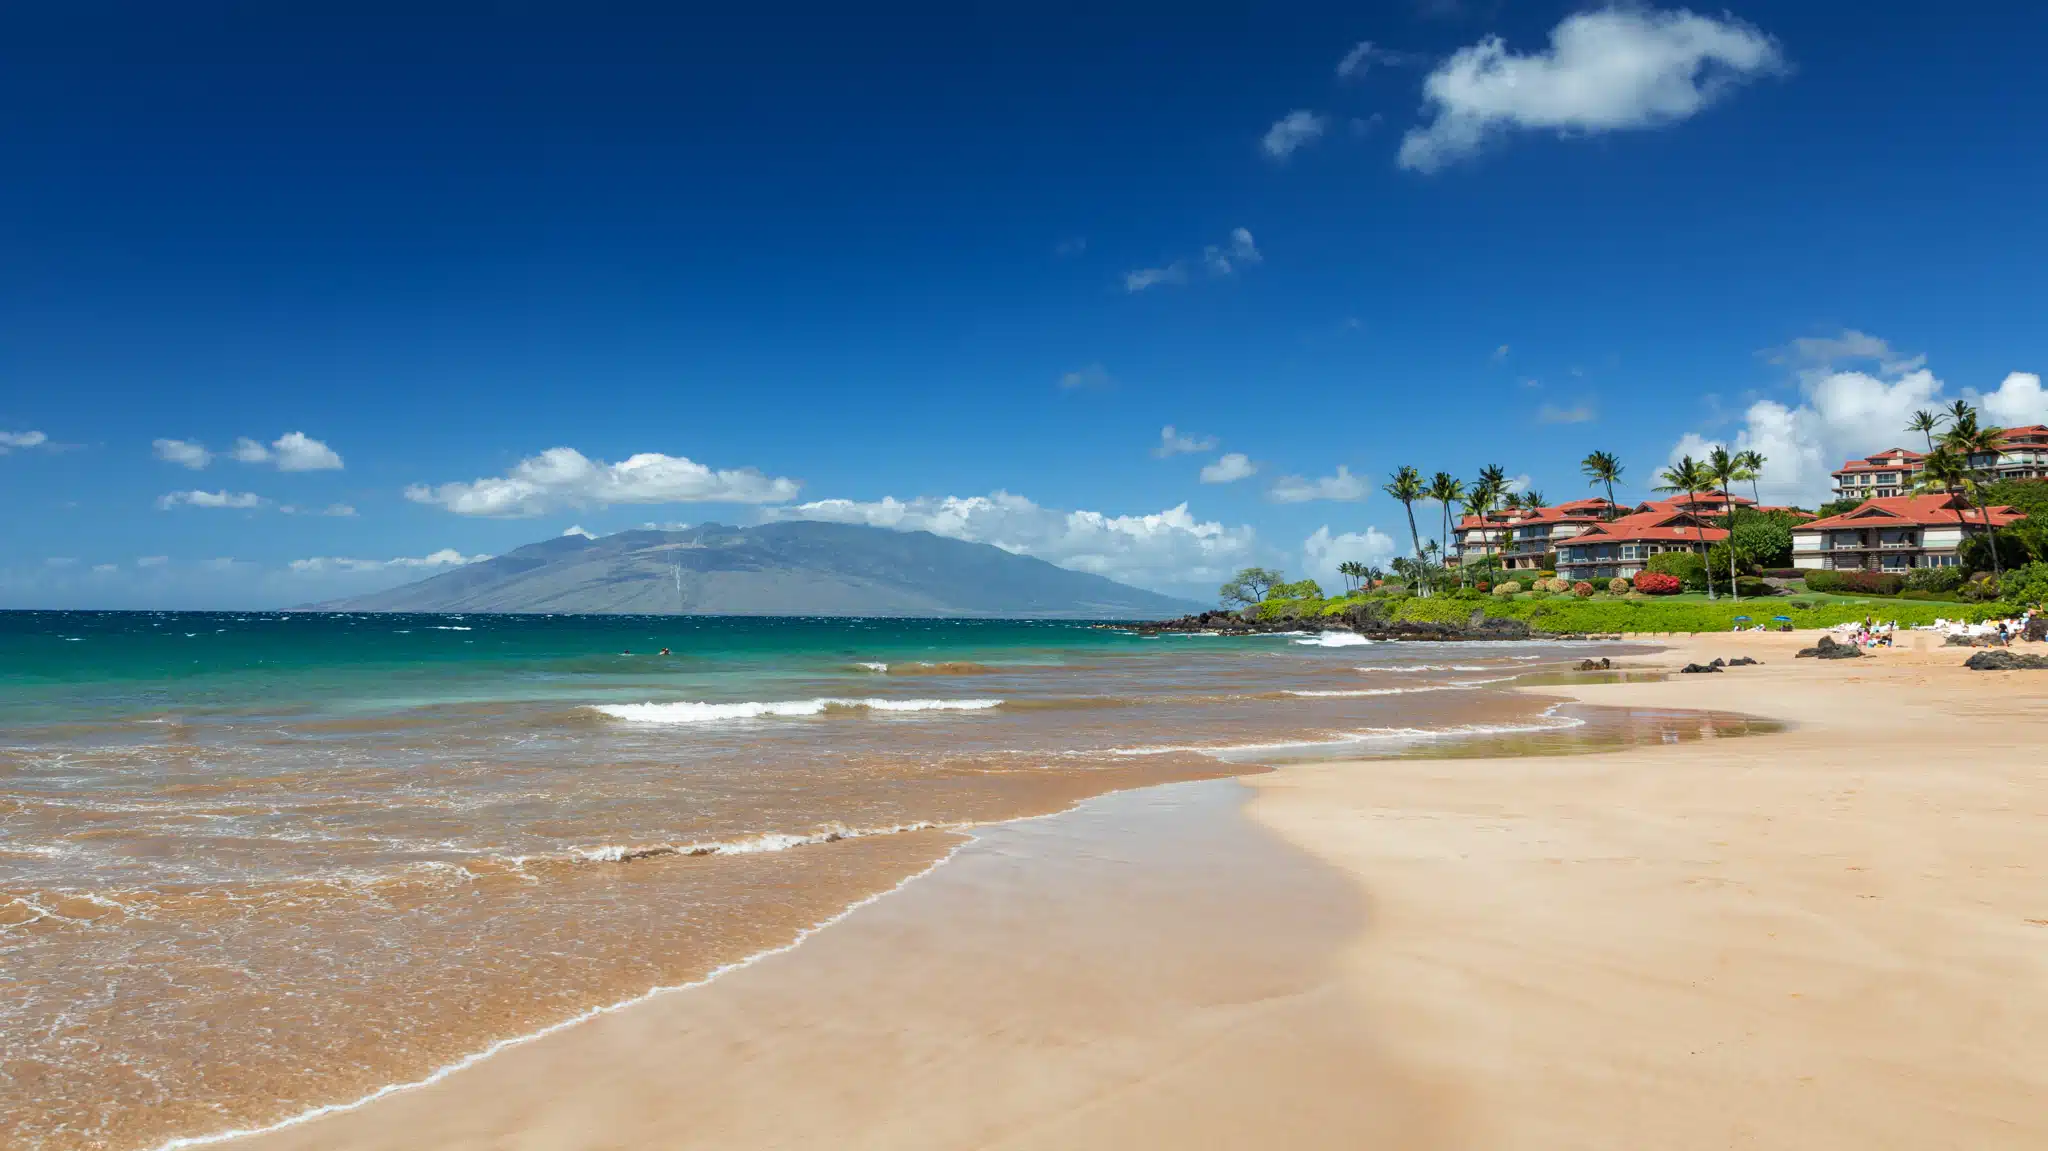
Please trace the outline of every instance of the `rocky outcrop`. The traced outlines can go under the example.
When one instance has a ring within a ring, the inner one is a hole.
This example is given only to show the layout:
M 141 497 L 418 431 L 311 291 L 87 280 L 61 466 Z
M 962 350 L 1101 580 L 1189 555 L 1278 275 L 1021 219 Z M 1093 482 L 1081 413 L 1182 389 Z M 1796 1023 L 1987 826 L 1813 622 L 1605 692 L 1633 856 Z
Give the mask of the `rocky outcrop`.
M 1841 659 L 1862 657 L 1863 652 L 1853 644 L 1844 644 L 1836 642 L 1831 636 L 1822 636 L 1815 647 L 1800 650 L 1796 656 L 1800 658 Z
M 1584 671 L 1610 670 L 1612 666 L 1610 658 L 1603 657 L 1597 660 L 1591 659 L 1584 659 L 1577 666 L 1577 670 Z
M 1996 648 L 1978 652 L 1965 661 L 1963 666 L 1975 670 L 2048 670 L 2048 656 L 2016 653 L 2006 649 Z
M 1720 660 L 1704 665 L 1696 663 L 1689 663 L 1680 669 L 1681 674 L 1719 673 L 1724 670 Z
M 1376 640 L 1524 640 L 1537 635 L 1524 620 L 1488 617 L 1482 609 L 1474 609 L 1465 621 L 1454 623 L 1390 620 L 1382 603 L 1366 600 L 1337 615 L 1251 617 L 1232 611 L 1211 611 L 1164 621 L 1129 624 L 1098 625 L 1143 634 L 1213 632 L 1228 635 L 1268 634 L 1290 632 L 1351 632 Z

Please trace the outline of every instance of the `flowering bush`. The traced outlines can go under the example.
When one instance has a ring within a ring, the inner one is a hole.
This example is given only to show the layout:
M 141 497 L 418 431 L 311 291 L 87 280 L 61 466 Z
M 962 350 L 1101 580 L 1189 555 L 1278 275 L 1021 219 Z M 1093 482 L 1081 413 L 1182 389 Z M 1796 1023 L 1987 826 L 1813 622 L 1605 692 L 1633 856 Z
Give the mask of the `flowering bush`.
M 1588 598 L 1594 594 L 1593 585 L 1587 581 L 1581 580 L 1572 586 L 1572 593 L 1580 598 Z
M 1607 589 L 1611 594 L 1624 595 L 1633 588 L 1628 579 L 1621 577 L 1615 577 L 1609 581 Z
M 1542 583 L 1544 590 L 1558 594 L 1563 594 L 1569 592 L 1572 586 L 1570 581 L 1554 577 Z
M 1636 591 L 1649 595 L 1669 595 L 1678 593 L 1682 587 L 1682 581 L 1678 576 L 1654 571 L 1639 572 L 1634 578 L 1633 585 Z
M 1482 579 L 1475 581 L 1474 588 L 1480 592 L 1488 592 L 1491 588 L 1490 582 Z
M 1496 585 L 1492 590 L 1495 595 L 1504 597 L 1516 595 L 1522 591 L 1522 587 L 1518 581 L 1509 580 Z

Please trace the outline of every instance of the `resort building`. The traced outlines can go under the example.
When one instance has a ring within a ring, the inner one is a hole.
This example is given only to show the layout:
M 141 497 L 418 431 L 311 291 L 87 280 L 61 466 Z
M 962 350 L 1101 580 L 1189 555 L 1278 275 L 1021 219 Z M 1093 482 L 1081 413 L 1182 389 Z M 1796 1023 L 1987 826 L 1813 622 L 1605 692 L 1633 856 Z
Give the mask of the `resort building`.
M 1890 498 L 1909 494 L 1918 479 L 1925 454 L 1902 448 L 1892 448 L 1874 455 L 1848 461 L 1832 474 L 1835 499 L 1864 498 Z
M 1689 551 L 1704 554 L 1713 544 L 1727 539 L 1728 530 L 1712 526 L 1711 519 L 1726 513 L 1717 493 L 1710 504 L 1703 498 L 1653 502 L 1630 514 L 1612 521 L 1596 524 L 1557 547 L 1557 576 L 1574 581 L 1632 577 L 1645 569 L 1651 556 L 1668 552 Z
M 1918 481 L 1926 454 L 1903 448 L 1892 448 L 1874 455 L 1848 461 L 1832 474 L 1835 499 L 1891 498 L 1910 495 Z M 1993 480 L 2048 479 L 2048 425 L 2030 425 L 2005 429 L 1999 451 L 1970 455 L 1968 465 Z
M 1483 518 L 1469 514 L 1459 519 L 1454 535 L 1455 547 L 1446 560 L 1450 566 L 1481 561 L 1490 555 L 1509 570 L 1545 570 L 1544 559 L 1563 541 L 1576 536 L 1608 516 L 1612 507 L 1605 499 L 1589 498 L 1544 507 L 1495 510 Z
M 1874 498 L 1846 513 L 1802 524 L 1793 533 L 1793 566 L 1801 569 L 1903 571 L 1914 568 L 1958 566 L 1958 552 L 1965 539 L 1983 532 L 1986 510 L 1994 527 L 2004 528 L 2024 517 L 2011 507 L 1996 505 L 1986 509 L 1973 508 L 1963 497 L 1939 494 Z

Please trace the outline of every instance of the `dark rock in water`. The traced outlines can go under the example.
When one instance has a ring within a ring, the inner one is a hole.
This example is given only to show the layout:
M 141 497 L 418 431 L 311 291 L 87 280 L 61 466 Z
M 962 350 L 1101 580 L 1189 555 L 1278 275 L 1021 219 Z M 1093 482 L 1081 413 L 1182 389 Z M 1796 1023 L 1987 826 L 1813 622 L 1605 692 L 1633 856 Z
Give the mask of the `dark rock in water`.
M 1680 674 L 1719 673 L 1724 671 L 1718 660 L 1714 663 L 1705 665 L 1694 663 L 1688 664 L 1680 669 Z
M 1998 648 L 1978 652 L 1965 661 L 1964 667 L 1976 670 L 2048 670 L 2048 656 L 2015 653 L 2006 649 Z
M 1801 650 L 1797 653 L 1797 657 L 1804 658 L 1837 659 L 1858 658 L 1864 653 L 1853 644 L 1844 644 L 1836 642 L 1831 636 L 1823 636 L 1815 647 Z
M 1758 666 L 1761 662 L 1751 657 L 1739 657 L 1728 661 L 1725 666 L 1731 667 L 1744 666 Z M 1717 663 L 1722 662 L 1717 659 Z
M 1585 671 L 1610 670 L 1612 665 L 1610 659 L 1604 657 L 1597 660 L 1589 658 L 1581 661 L 1577 666 L 1577 670 Z

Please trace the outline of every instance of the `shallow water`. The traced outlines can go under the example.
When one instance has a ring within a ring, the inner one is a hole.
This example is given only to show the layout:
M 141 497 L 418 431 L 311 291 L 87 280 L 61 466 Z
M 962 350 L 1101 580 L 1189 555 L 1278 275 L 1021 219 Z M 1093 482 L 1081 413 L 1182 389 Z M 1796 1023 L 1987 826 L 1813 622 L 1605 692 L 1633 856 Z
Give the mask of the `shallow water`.
M 756 953 L 931 864 L 958 842 L 947 830 L 1049 810 L 1119 787 L 1230 774 L 1303 754 L 1413 754 L 1478 738 L 1561 738 L 1582 720 L 1501 690 L 1516 675 L 1587 655 L 1589 645 L 1330 644 L 1296 637 L 1142 637 L 1067 623 L 140 613 L 0 613 L 0 1116 L 13 1147 L 134 1147 L 274 1120 L 426 1073 L 487 1045 Z

